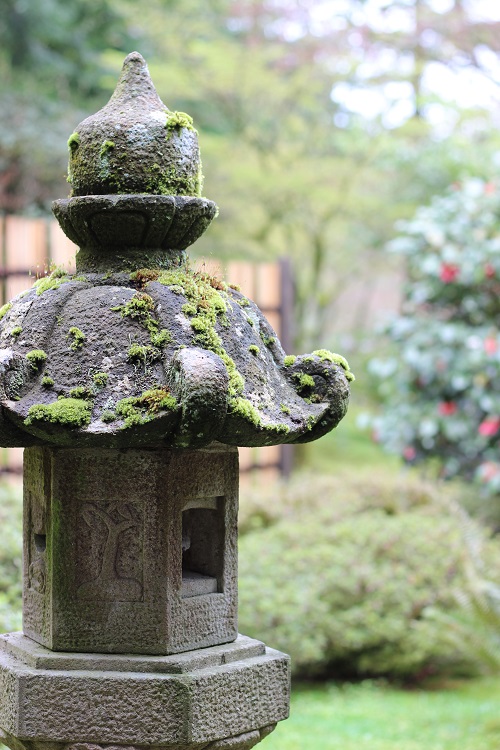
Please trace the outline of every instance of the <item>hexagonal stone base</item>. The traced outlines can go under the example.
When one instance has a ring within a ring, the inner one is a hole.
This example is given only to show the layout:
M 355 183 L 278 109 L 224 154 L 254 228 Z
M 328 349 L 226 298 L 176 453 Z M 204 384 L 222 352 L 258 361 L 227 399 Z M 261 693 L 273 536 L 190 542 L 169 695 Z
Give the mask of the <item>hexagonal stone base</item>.
M 19 633 L 0 636 L 0 738 L 14 750 L 99 750 L 103 748 L 129 750 L 139 747 L 169 750 L 249 750 L 273 729 L 273 724 L 288 717 L 289 693 L 289 659 L 285 654 L 266 648 L 263 643 L 240 635 L 233 644 L 207 648 L 173 656 L 110 655 L 52 652 Z

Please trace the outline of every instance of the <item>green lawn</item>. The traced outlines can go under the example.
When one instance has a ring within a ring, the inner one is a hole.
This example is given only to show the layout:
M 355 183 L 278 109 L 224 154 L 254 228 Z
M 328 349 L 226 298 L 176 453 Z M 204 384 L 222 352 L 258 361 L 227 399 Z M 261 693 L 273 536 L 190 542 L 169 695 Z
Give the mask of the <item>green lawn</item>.
M 448 683 L 432 689 L 404 690 L 371 682 L 341 686 L 330 683 L 322 686 L 299 686 L 293 690 L 290 720 L 281 723 L 261 746 L 267 750 L 497 750 L 500 746 L 500 677 Z

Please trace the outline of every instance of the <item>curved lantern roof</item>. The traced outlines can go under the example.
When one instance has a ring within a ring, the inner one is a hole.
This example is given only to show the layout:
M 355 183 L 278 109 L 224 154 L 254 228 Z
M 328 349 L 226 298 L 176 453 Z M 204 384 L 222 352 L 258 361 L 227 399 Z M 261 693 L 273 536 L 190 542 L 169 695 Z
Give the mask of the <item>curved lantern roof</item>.
M 191 270 L 184 250 L 204 232 L 216 214 L 216 204 L 201 197 L 201 165 L 196 132 L 188 115 L 168 111 L 156 94 L 143 58 L 137 52 L 127 56 L 117 88 L 106 107 L 79 125 L 69 140 L 72 198 L 54 202 L 54 212 L 64 231 L 78 246 L 76 275 L 57 270 L 0 309 L 1 446 L 20 446 L 47 443 L 55 445 L 119 447 L 200 447 L 214 440 L 231 445 L 250 446 L 305 442 L 318 438 L 336 426 L 347 410 L 351 374 L 344 358 L 324 350 L 296 357 L 286 356 L 273 330 L 255 304 L 240 292 L 207 274 Z

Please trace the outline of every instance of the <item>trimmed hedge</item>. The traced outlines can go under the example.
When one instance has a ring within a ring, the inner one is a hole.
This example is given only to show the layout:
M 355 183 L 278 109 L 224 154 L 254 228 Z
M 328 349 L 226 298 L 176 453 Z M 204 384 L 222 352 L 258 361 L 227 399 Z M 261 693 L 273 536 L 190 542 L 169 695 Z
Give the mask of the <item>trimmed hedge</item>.
M 469 557 L 463 535 L 471 530 L 481 539 L 486 569 L 500 571 L 500 547 L 450 501 L 450 490 L 407 476 L 392 480 L 385 475 L 353 478 L 307 477 L 277 490 L 274 499 L 265 496 L 242 499 L 242 537 L 240 543 L 240 630 L 291 654 L 296 677 L 361 675 L 412 678 L 437 673 L 474 671 L 477 653 L 465 642 L 458 642 L 439 617 L 458 612 L 457 596 L 466 589 Z

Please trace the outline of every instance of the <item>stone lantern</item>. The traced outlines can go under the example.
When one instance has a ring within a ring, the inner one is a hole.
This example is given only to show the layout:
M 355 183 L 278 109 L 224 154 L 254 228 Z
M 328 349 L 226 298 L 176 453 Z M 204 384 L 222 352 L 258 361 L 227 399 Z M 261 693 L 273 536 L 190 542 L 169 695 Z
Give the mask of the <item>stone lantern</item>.
M 216 214 L 216 204 L 201 196 L 201 165 L 196 132 L 188 115 L 169 111 L 158 97 L 141 55 L 128 55 L 115 92 L 103 110 L 83 121 L 69 139 L 71 198 L 54 203 L 54 212 L 67 236 L 78 245 L 75 276 L 57 269 L 0 310 L 0 445 L 25 447 L 23 632 L 0 636 L 0 739 L 14 750 L 97 750 L 101 747 L 225 750 L 248 750 L 288 714 L 288 657 L 237 633 L 237 557 L 238 447 L 312 441 L 334 428 L 347 410 L 349 370 L 346 360 L 325 350 L 298 357 L 286 357 L 273 331 L 255 304 L 233 287 L 190 268 L 184 250 L 204 232 Z

